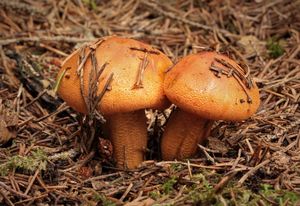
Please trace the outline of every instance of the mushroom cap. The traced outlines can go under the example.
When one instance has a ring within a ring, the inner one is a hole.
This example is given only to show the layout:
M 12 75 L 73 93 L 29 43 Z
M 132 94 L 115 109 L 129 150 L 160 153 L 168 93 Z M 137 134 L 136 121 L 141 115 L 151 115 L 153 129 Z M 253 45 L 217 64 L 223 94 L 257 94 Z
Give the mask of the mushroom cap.
M 103 42 L 99 41 L 93 44 L 95 48 L 95 55 L 98 65 L 98 69 L 107 62 L 107 64 L 103 72 L 98 80 L 98 94 L 102 91 L 110 76 L 113 72 L 112 80 L 109 87 L 110 89 L 106 91 L 102 99 L 97 108 L 102 114 L 107 115 L 123 112 L 129 112 L 146 108 L 154 108 L 159 109 L 167 107 L 170 104 L 163 92 L 164 71 L 173 64 L 171 60 L 161 52 L 147 44 L 131 39 L 112 36 L 103 38 Z M 83 98 L 81 94 L 81 87 L 80 78 L 77 73 L 79 63 L 80 55 L 84 49 L 78 49 L 74 52 L 64 61 L 61 69 L 58 74 L 58 79 L 66 71 L 59 84 L 58 95 L 70 106 L 77 111 L 84 113 L 88 112 Z M 83 94 L 87 97 L 89 93 L 90 75 L 95 73 L 92 64 L 91 57 L 88 58 L 83 68 Z M 138 78 L 137 78 L 143 62 L 146 66 L 142 75 L 142 87 L 138 88 L 134 86 Z M 85 50 L 85 55 L 92 50 L 88 47 Z M 140 50 L 146 50 L 151 52 L 145 52 Z
M 216 71 L 211 70 L 211 65 L 229 72 L 229 67 L 224 65 L 221 61 L 231 65 L 235 68 L 235 72 L 238 71 L 245 75 L 245 71 L 234 61 L 226 56 L 215 52 L 201 52 L 201 53 L 189 55 L 180 60 L 166 75 L 164 85 L 165 92 L 170 101 L 175 104 L 183 110 L 200 116 L 204 118 L 215 120 L 226 120 L 237 121 L 245 119 L 255 113 L 260 103 L 259 91 L 252 79 L 252 86 L 248 89 L 246 84 L 237 80 L 236 75 L 228 77 L 225 73 L 217 75 Z M 247 100 L 247 94 L 251 98 L 251 102 Z

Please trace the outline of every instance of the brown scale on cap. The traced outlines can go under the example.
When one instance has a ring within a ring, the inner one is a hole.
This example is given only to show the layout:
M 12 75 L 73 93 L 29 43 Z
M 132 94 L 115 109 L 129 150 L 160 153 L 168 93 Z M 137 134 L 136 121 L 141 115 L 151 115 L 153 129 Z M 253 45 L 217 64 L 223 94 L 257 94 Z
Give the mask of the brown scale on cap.
M 116 37 L 106 37 L 88 46 L 83 47 L 74 52 L 65 60 L 59 73 L 58 77 L 65 73 L 59 82 L 58 95 L 68 103 L 75 110 L 86 114 L 95 109 L 99 111 L 107 118 L 112 142 L 114 149 L 114 156 L 118 167 L 131 169 L 137 167 L 143 159 L 147 140 L 146 122 L 145 115 L 143 111 L 146 108 L 162 109 L 169 105 L 163 91 L 164 71 L 173 64 L 168 57 L 161 52 L 144 43 L 131 39 Z M 97 91 L 93 92 L 89 91 L 94 81 Z M 91 96 L 96 98 L 96 102 L 91 101 Z M 92 72 L 94 77 L 91 76 Z
M 167 72 L 164 85 L 165 92 L 169 100 L 179 107 L 179 111 L 173 115 L 182 115 L 184 118 L 171 117 L 169 124 L 167 124 L 162 140 L 161 150 L 164 159 L 182 159 L 190 157 L 195 154 L 197 147 L 197 143 L 201 143 L 208 136 L 213 120 L 222 120 L 241 121 L 251 116 L 257 109 L 260 103 L 258 88 L 249 75 L 249 68 L 244 69 L 233 60 L 224 55 L 219 54 L 215 52 L 202 52 L 202 53 L 190 55 L 179 61 L 171 70 Z M 194 119 L 194 121 L 190 121 L 188 126 L 184 126 L 185 119 Z M 191 146 L 189 147 L 185 146 L 184 151 L 179 149 L 183 144 Z M 191 128 L 196 128 L 201 131 L 188 131 Z M 187 144 L 186 141 L 193 142 L 193 144 Z M 201 127 L 206 130 L 202 132 Z

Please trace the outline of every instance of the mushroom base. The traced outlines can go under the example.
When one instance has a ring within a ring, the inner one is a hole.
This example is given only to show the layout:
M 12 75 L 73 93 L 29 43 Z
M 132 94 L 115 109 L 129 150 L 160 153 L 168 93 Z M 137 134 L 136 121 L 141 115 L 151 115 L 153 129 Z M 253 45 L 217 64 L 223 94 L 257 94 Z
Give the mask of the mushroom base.
M 110 137 L 113 147 L 113 153 L 116 164 L 118 168 L 127 169 L 133 169 L 137 167 L 141 164 L 144 159 L 144 155 L 147 145 L 147 131 L 146 118 L 145 114 L 143 110 L 140 110 L 132 112 L 115 114 L 107 117 L 109 127 Z
M 172 113 L 168 122 L 165 129 L 161 142 L 161 148 L 162 156 L 163 160 L 173 160 L 175 159 L 180 160 L 192 157 L 196 153 L 198 148 L 198 144 L 203 143 L 205 139 L 209 136 L 212 125 L 214 121 L 205 119 L 190 113 L 185 112 L 181 110 L 177 110 Z

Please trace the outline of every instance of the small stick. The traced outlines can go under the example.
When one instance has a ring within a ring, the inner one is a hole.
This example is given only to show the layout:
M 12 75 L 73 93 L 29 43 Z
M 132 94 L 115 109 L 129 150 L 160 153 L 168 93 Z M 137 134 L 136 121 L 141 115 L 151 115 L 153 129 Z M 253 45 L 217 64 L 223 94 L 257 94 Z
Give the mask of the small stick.
M 270 149 L 270 148 L 268 145 L 263 151 L 263 152 L 259 161 L 260 164 L 262 161 L 266 156 Z
M 48 160 L 51 161 L 56 161 L 62 159 L 72 158 L 76 156 L 79 153 L 74 149 L 69 149 L 71 150 L 60 152 L 61 153 L 56 153 L 48 157 Z
M 143 88 L 143 76 L 144 72 L 147 67 L 149 63 L 148 57 L 148 53 L 146 52 L 144 55 L 144 56 L 141 63 L 140 63 L 137 76 L 137 79 L 133 87 L 133 89 Z
M 36 179 L 38 174 L 39 174 L 39 170 L 38 168 L 35 172 L 35 173 L 31 179 L 26 190 L 24 194 L 27 195 L 31 188 L 33 184 Z
M 182 196 L 183 192 L 187 186 L 188 185 L 183 185 L 180 189 L 178 193 L 173 200 L 174 201 L 176 201 L 177 200 Z M 176 202 L 174 202 L 174 203 L 175 203 Z
M 190 179 L 191 179 L 193 175 L 192 174 L 191 165 L 190 167 L 190 162 L 188 159 L 187 164 L 188 170 Z
M 172 66 L 168 67 L 164 72 L 165 73 L 169 73 L 167 72 L 171 71 L 174 66 L 173 64 Z
M 198 168 L 213 169 L 217 170 L 218 169 L 225 169 L 221 166 L 209 166 L 197 164 L 191 163 L 189 165 L 192 167 Z M 154 164 L 158 166 L 163 166 L 165 164 L 179 164 L 187 166 L 187 163 L 179 161 L 164 161 L 160 162 Z
M 86 95 L 84 95 L 84 89 L 83 72 L 83 68 L 87 60 L 91 53 L 91 50 L 89 50 L 85 56 L 84 56 L 77 69 L 77 74 L 80 78 L 80 92 L 86 106 L 87 108 L 88 106 L 88 101 Z
M 227 74 L 227 77 L 230 78 L 233 74 L 234 69 L 233 71 L 232 67 Z
M 97 92 L 97 74 L 94 74 L 98 72 L 97 71 L 98 65 L 97 60 L 95 56 L 95 52 L 96 51 L 92 50 L 91 55 L 92 68 L 90 70 L 89 74 L 88 91 L 88 103 L 87 108 L 88 114 L 91 114 L 93 106 L 95 93 Z
M 90 45 L 89 46 L 90 49 L 95 50 L 96 50 L 96 48 L 102 44 L 105 40 L 106 39 L 101 38 L 99 39 L 94 43 Z
M 62 56 L 66 57 L 69 55 L 67 54 L 66 53 L 55 48 L 45 44 L 41 43 L 40 42 L 39 46 L 48 50 Z
M 91 152 L 87 155 L 86 156 L 83 160 L 80 160 L 80 161 L 76 163 L 77 164 L 73 166 L 66 169 L 61 170 L 61 171 L 66 172 L 75 170 L 75 169 L 84 165 L 94 157 L 95 153 L 93 150 L 92 152 Z
M 144 192 L 144 190 L 149 184 L 150 183 L 153 181 L 154 177 L 155 176 L 151 175 L 150 178 L 148 178 L 144 184 L 142 186 L 138 194 L 138 197 L 134 200 L 132 201 L 134 201 L 139 198 L 141 198 Z
M 113 79 L 113 77 L 114 73 L 111 73 L 110 76 L 109 76 L 107 81 L 106 84 L 105 84 L 103 89 L 100 93 L 96 98 L 96 102 L 97 104 L 94 104 L 97 106 L 98 104 L 100 102 L 104 95 L 106 91 L 107 91 L 110 84 Z
M 79 57 L 77 61 L 78 66 L 79 67 L 79 66 L 83 60 L 85 56 L 85 53 L 87 46 L 85 43 L 83 46 L 79 48 Z M 79 77 L 79 68 L 78 68 L 77 69 L 77 74 Z
M 271 203 L 271 205 L 277 205 L 279 204 L 274 201 L 268 198 L 263 194 L 260 192 L 259 191 L 259 195 L 269 203 Z M 262 205 L 265 206 L 264 202 Z M 287 200 L 289 200 L 288 198 Z M 283 205 L 285 205 L 284 203 Z
M 96 73 L 96 76 L 93 80 L 92 77 L 93 76 L 90 71 L 89 92 L 89 99 L 91 102 L 91 104 L 89 108 L 88 109 L 88 113 L 94 112 L 97 106 L 102 98 L 104 94 L 107 90 L 107 86 L 108 87 L 111 80 L 112 76 L 109 77 L 101 93 L 100 92 L 101 96 L 100 97 L 96 95 L 96 94 L 98 90 L 99 79 L 104 70 L 108 64 L 109 63 L 104 63 L 98 72 L 96 72 L 98 65 L 97 62 L 96 58 L 93 51 L 91 58 L 94 70 Z
M 145 49 L 147 48 L 142 48 L 130 47 L 131 50 L 139 51 L 151 54 L 159 55 L 160 53 L 157 51 L 151 50 Z
M 270 160 L 265 160 L 265 161 L 259 164 L 251 169 L 238 181 L 238 185 L 240 186 L 245 182 L 248 177 L 254 174 L 257 170 L 270 162 Z
M 214 188 L 215 193 L 218 193 L 222 191 L 222 190 L 228 183 L 237 173 L 237 171 L 234 172 L 229 175 L 222 178 L 219 183 L 216 184 Z
M 108 64 L 106 61 L 101 67 L 99 71 L 98 72 L 96 80 L 97 79 L 98 80 L 106 67 Z
M 13 206 L 14 206 L 14 205 L 4 192 L 5 191 L 0 190 L 0 195 L 2 196 L 6 203 L 8 203 L 8 205 Z
M 229 74 L 229 72 L 220 68 L 219 68 L 214 65 L 213 66 L 213 62 L 209 69 L 212 71 L 214 71 L 216 77 L 221 78 L 221 74 L 225 74 L 228 78 L 229 76 L 230 78 L 231 74 Z
M 18 183 L 15 178 L 14 173 L 13 171 L 13 173 L 9 175 L 9 177 L 11 184 L 13 188 L 14 189 L 18 191 L 21 191 Z
M 255 153 L 254 152 L 254 151 L 250 143 L 248 138 L 245 139 L 245 140 L 249 149 L 251 154 Z
M 262 149 L 262 142 L 260 141 L 258 146 L 256 148 L 249 161 L 249 165 L 252 166 L 258 165 L 257 164 L 259 161 L 260 157 L 260 153 Z
M 233 73 L 233 77 L 235 77 L 235 78 L 243 89 L 247 97 L 247 101 L 248 103 L 252 103 L 252 99 L 249 94 L 246 88 L 245 87 L 245 86 L 240 78 L 239 79 L 235 73 Z
M 214 161 L 213 157 L 210 156 L 206 150 L 207 149 L 203 146 L 199 144 L 198 145 L 198 146 L 203 152 L 207 158 L 207 159 L 213 163 L 215 163 L 215 159 Z
M 246 72 L 242 67 L 237 64 L 237 67 L 235 67 L 229 63 L 222 59 L 215 58 L 215 60 L 219 63 L 232 70 L 233 73 L 236 73 L 236 76 L 237 74 L 239 78 L 243 81 L 245 81 L 245 83 L 248 89 L 250 89 L 253 85 L 251 79 L 248 75 L 249 75 L 250 71 L 249 67 L 248 66 Z
M 85 183 L 91 181 L 99 180 L 106 179 L 106 178 L 120 175 L 120 172 L 114 172 L 116 173 L 112 173 L 104 175 L 93 177 L 90 178 L 83 181 Z
M 43 198 L 48 196 L 48 192 L 45 193 L 38 196 L 32 197 L 26 199 L 15 203 L 15 205 L 18 205 L 26 202 L 33 201 L 38 199 Z M 31 205 L 30 203 L 29 205 Z
M 228 68 L 235 70 L 236 70 L 240 73 L 246 73 L 244 69 L 242 68 L 241 68 L 237 63 L 238 67 L 234 67 L 233 65 L 228 62 L 225 61 L 225 60 L 217 58 L 214 59 L 214 60 L 219 63 L 223 65 Z
M 55 93 L 57 93 L 59 87 L 62 79 L 65 75 L 65 74 L 67 71 L 67 70 L 71 69 L 71 67 L 67 67 L 67 69 L 66 67 L 58 78 L 58 80 L 57 80 L 53 90 L 54 90 Z
M 31 198 L 31 196 L 24 194 L 15 190 L 8 186 L 4 183 L 0 181 L 0 187 L 1 187 L 10 192 L 15 194 L 17 196 L 24 198 Z
M 55 115 L 70 108 L 69 106 L 66 106 L 66 102 L 65 102 L 63 103 L 62 103 L 56 111 L 52 113 L 46 115 L 37 119 L 33 120 L 34 123 L 39 122 L 45 119 Z
M 240 148 L 238 151 L 238 156 L 235 160 L 231 168 L 231 170 L 234 170 L 236 167 L 241 157 L 242 150 Z
M 123 202 L 123 201 L 126 197 L 132 188 L 133 187 L 133 183 L 131 182 L 124 193 L 123 194 L 121 198 L 119 200 Z
M 14 43 L 27 42 L 35 42 L 48 41 L 59 42 L 57 41 L 73 43 L 87 42 L 95 40 L 94 38 L 82 38 L 63 36 L 42 36 L 40 37 L 28 37 L 14 38 L 2 40 L 0 40 L 0 45 L 6 45 Z
M 222 195 L 220 194 L 219 193 L 218 197 L 220 201 L 221 203 L 222 201 L 223 206 L 228 206 L 227 202 L 226 201 Z
M 247 69 L 245 69 L 238 64 L 237 63 L 238 68 L 242 70 L 242 72 L 243 70 L 245 74 L 243 75 L 247 78 L 250 74 L 250 69 L 248 65 L 246 64 L 245 63 L 246 68 Z
M 38 94 L 39 95 L 35 97 L 32 101 L 25 105 L 24 104 L 24 108 L 25 108 L 29 106 L 35 102 L 48 91 L 45 89 L 43 91 Z M 64 72 L 65 74 L 66 69 Z
M 38 174 L 37 179 L 39 183 L 42 187 L 44 189 L 45 189 L 46 192 L 49 192 L 49 190 L 45 184 L 42 178 L 41 178 Z

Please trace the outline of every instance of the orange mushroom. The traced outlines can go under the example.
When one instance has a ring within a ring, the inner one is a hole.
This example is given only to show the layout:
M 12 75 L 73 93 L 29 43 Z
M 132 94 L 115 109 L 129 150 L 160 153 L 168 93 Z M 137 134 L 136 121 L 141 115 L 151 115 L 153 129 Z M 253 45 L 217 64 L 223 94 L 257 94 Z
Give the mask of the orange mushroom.
M 162 139 L 161 146 L 163 160 L 183 159 L 191 157 L 196 153 L 199 143 L 201 143 L 206 139 L 210 132 L 213 120 L 225 120 L 238 121 L 246 119 L 255 113 L 260 103 L 258 88 L 251 78 L 248 69 L 244 69 L 231 59 L 216 52 L 202 52 L 202 53 L 190 55 L 185 57 L 180 61 L 166 74 L 164 86 L 164 90 L 169 100 L 180 108 L 172 114 L 166 126 Z
M 107 82 L 110 81 L 109 90 L 105 92 L 103 97 L 100 102 L 96 105 L 96 109 L 102 113 L 108 122 L 115 160 L 118 167 L 131 169 L 136 167 L 144 160 L 144 152 L 147 146 L 147 132 L 146 119 L 144 109 L 149 108 L 160 109 L 170 105 L 163 92 L 164 71 L 172 65 L 170 59 L 161 52 L 147 44 L 131 39 L 116 37 L 106 37 L 89 46 L 80 49 L 71 54 L 64 62 L 58 76 L 63 76 L 60 81 L 58 92 L 59 96 L 69 105 L 77 111 L 87 114 L 91 108 L 91 102 L 87 100 L 90 94 L 91 77 L 91 73 L 95 67 L 102 67 L 102 72 L 96 80 L 98 88 L 97 92 L 98 96 L 104 88 L 108 87 Z

